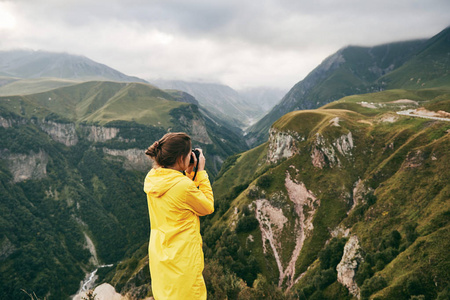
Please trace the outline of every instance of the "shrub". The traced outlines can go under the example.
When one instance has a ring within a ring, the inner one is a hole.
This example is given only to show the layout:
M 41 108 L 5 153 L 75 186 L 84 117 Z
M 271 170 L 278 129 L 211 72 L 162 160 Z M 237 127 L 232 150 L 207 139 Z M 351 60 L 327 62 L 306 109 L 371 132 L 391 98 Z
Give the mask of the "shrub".
M 379 276 L 376 276 L 366 280 L 361 288 L 361 295 L 362 299 L 368 299 L 369 296 L 378 291 L 386 287 L 387 286 L 387 282 L 386 281 L 383 277 Z
M 333 238 L 330 242 L 324 249 L 319 252 L 318 256 L 320 260 L 320 263 L 321 269 L 325 270 L 330 268 L 334 268 L 334 270 L 340 261 L 341 261 L 346 240 L 344 239 Z
M 417 276 L 413 275 L 414 276 L 409 277 L 406 282 L 406 289 L 409 295 L 419 295 L 423 294 L 423 287 L 421 282 Z
M 269 188 L 271 184 L 273 179 L 271 175 L 267 174 L 266 175 L 262 175 L 262 176 L 258 178 L 256 185 L 261 188 L 264 189 L 265 189 Z
M 314 281 L 314 285 L 318 290 L 322 290 L 324 289 L 335 281 L 336 281 L 337 277 L 336 271 L 332 268 L 329 269 L 321 271 L 319 275 L 314 276 L 313 283 Z
M 250 232 L 257 228 L 259 224 L 258 220 L 252 215 L 248 215 L 250 216 L 245 216 L 239 219 L 239 220 L 236 227 L 236 233 L 245 232 Z
M 405 233 L 407 241 L 411 244 L 415 241 L 418 236 L 418 235 L 416 231 L 417 223 L 413 222 L 409 222 L 405 224 Z
M 355 276 L 355 280 L 358 285 L 358 286 L 362 286 L 365 280 L 368 279 L 373 276 L 374 273 L 370 264 L 371 263 L 365 262 L 359 266 L 359 267 Z

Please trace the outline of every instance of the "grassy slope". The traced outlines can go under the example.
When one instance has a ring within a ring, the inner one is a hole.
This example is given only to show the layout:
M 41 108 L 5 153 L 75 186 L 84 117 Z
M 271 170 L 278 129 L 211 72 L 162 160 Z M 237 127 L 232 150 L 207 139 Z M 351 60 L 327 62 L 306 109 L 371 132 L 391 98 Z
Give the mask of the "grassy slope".
M 0 96 L 22 95 L 26 95 L 38 93 L 43 92 L 62 87 L 67 86 L 74 85 L 80 83 L 79 81 L 66 79 L 52 78 L 37 78 L 35 79 L 18 79 L 8 84 L 6 84 L 0 87 Z
M 380 78 L 379 82 L 387 82 L 387 88 L 398 88 L 419 89 L 444 86 L 450 86 L 450 71 L 449 67 L 450 63 L 450 58 L 448 54 L 448 50 L 450 47 L 450 28 L 447 28 L 429 40 L 413 58 L 398 69 Z
M 115 120 L 132 121 L 142 124 L 167 127 L 171 126 L 169 113 L 172 109 L 187 105 L 177 101 L 170 95 L 150 85 L 135 83 L 95 82 L 87 82 L 40 93 L 22 96 L 8 96 L 0 97 L 0 106 L 9 111 L 27 118 L 34 117 L 43 118 L 52 113 L 68 121 L 95 123 L 102 125 Z

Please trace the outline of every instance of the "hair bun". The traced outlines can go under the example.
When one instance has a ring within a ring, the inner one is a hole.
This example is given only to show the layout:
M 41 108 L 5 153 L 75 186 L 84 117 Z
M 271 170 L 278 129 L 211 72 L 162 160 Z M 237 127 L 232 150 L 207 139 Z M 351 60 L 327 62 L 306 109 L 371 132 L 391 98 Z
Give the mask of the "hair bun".
M 145 154 L 151 157 L 155 157 L 157 156 L 157 152 L 160 148 L 160 143 L 157 141 L 155 141 L 145 152 Z

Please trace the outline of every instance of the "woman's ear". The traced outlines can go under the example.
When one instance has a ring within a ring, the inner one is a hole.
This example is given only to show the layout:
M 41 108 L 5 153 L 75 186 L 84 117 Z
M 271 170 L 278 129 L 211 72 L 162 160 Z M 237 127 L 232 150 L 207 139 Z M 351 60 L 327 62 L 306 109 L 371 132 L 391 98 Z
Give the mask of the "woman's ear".
M 176 164 L 177 162 L 179 168 L 183 169 L 187 166 L 184 165 L 185 159 L 186 157 L 182 155 L 178 157 L 176 161 Z

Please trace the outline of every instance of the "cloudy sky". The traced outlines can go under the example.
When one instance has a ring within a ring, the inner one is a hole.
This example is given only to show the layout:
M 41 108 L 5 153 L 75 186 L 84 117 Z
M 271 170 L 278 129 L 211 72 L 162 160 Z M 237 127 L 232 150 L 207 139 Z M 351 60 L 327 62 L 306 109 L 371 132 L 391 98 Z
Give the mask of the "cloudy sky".
M 450 0 L 338 0 L 126 0 L 0 0 L 0 50 L 23 48 L 61 52 L 83 55 L 127 74 L 147 79 L 175 79 L 193 81 L 223 83 L 237 89 L 261 86 L 288 89 L 303 78 L 324 59 L 346 45 L 370 46 L 395 41 L 431 37 L 450 25 Z

